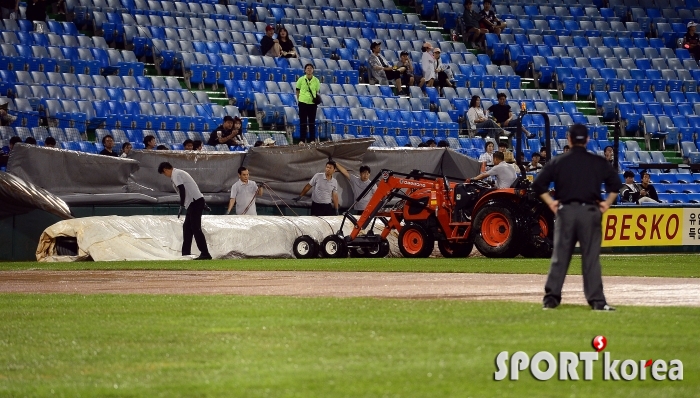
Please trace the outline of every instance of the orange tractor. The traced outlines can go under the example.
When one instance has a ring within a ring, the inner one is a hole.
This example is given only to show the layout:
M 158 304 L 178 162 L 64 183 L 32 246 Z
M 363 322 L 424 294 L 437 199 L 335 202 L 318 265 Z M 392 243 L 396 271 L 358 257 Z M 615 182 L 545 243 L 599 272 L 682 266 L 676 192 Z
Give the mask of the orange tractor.
M 525 257 L 551 257 L 553 249 L 554 219 L 552 212 L 543 204 L 531 188 L 531 183 L 525 176 L 525 171 L 521 163 L 520 175 L 511 188 L 497 189 L 482 181 L 464 182 L 460 179 L 426 173 L 416 170 L 406 174 L 384 169 L 380 172 L 357 200 L 369 194 L 372 186 L 377 185 L 377 189 L 359 219 L 346 211 L 338 233 L 326 237 L 319 246 L 311 237 L 304 235 L 295 240 L 293 250 L 297 258 L 315 258 L 320 248 L 321 255 L 334 258 L 345 257 L 349 254 L 356 257 L 384 257 L 391 251 L 386 237 L 394 230 L 398 231 L 398 246 L 404 257 L 420 258 L 429 256 L 433 252 L 435 240 L 443 257 L 468 257 L 474 246 L 485 256 L 496 258 L 516 257 L 519 253 Z M 545 150 L 549 159 L 551 154 L 549 121 L 545 113 L 524 110 L 519 115 L 520 123 L 526 114 L 541 114 L 544 118 Z M 517 158 L 522 152 L 522 129 L 516 137 Z M 353 223 L 353 229 L 349 236 L 343 236 L 342 229 L 346 221 Z M 381 234 L 374 233 L 378 221 Z
M 443 257 L 469 257 L 474 245 L 486 257 L 514 257 L 520 254 L 527 257 L 550 257 L 552 252 L 553 226 L 553 215 L 541 202 L 530 188 L 530 182 L 525 178 L 519 178 L 511 189 L 496 189 L 481 180 L 463 184 L 453 178 L 425 173 L 415 170 L 407 174 L 382 169 L 369 186 L 377 184 L 377 189 L 363 213 L 357 218 L 348 212 L 344 214 L 343 224 L 347 221 L 353 223 L 353 231 L 347 236 L 342 235 L 342 226 L 337 233 L 326 237 L 319 247 L 307 236 L 298 238 L 293 249 L 298 258 L 311 254 L 314 258 L 318 248 L 324 257 L 338 258 L 350 255 L 354 257 L 385 257 L 389 252 L 388 236 L 392 230 L 398 231 L 398 246 L 404 257 L 428 257 L 433 251 L 435 240 Z M 381 233 L 373 233 L 378 221 Z M 369 188 L 360 197 L 369 193 Z

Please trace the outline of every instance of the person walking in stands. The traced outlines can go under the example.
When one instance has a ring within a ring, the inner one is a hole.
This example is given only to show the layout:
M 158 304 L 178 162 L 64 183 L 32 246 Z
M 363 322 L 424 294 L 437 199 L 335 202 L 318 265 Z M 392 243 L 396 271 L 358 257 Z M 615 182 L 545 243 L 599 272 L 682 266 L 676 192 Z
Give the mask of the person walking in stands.
M 326 164 L 325 169 L 325 173 L 318 173 L 314 175 L 310 182 L 306 184 L 299 196 L 293 199 L 297 203 L 307 192 L 313 188 L 312 197 L 311 216 L 330 216 L 339 214 L 339 208 L 338 185 L 337 181 L 333 176 L 336 170 L 336 163 L 330 159 Z
M 156 140 L 155 136 L 151 135 L 148 135 L 144 137 L 143 142 L 146 150 L 155 150 L 156 148 Z
M 350 183 L 354 197 L 357 198 L 371 183 L 370 177 L 371 171 L 370 167 L 366 165 L 361 166 L 359 170 L 359 177 L 355 175 L 350 174 L 345 167 L 343 167 L 340 163 L 336 163 L 337 169 Z M 377 187 L 375 184 L 370 190 L 370 192 L 354 205 L 353 209 L 355 210 L 356 214 L 362 214 L 373 195 L 376 191 Z
M 183 236 L 182 255 L 187 256 L 191 254 L 192 241 L 193 237 L 200 252 L 200 256 L 195 259 L 200 260 L 208 260 L 212 259 L 207 247 L 206 239 L 202 231 L 202 227 L 201 223 L 203 210 L 207 207 L 203 196 L 193 178 L 186 172 L 182 170 L 174 168 L 169 162 L 161 162 L 158 168 L 158 173 L 170 178 L 174 186 L 180 197 L 180 208 L 178 212 L 178 219 L 184 209 L 186 213 L 183 228 Z
M 104 148 L 99 154 L 101 155 L 117 157 L 120 156 L 113 150 L 114 144 L 114 140 L 112 136 L 110 135 L 105 135 L 102 139 L 102 143 L 104 147 Z
M 557 217 L 554 235 L 554 249 L 552 257 L 543 300 L 543 309 L 555 309 L 561 302 L 562 289 L 576 243 L 579 242 L 582 255 L 583 288 L 586 299 L 593 310 L 614 312 L 615 308 L 608 305 L 603 290 L 601 266 L 599 259 L 602 235 L 602 216 L 616 200 L 621 186 L 621 182 L 616 172 L 604 158 L 587 152 L 586 148 L 589 138 L 587 126 L 580 124 L 575 124 L 569 128 L 568 140 L 572 150 L 551 160 L 536 177 L 532 187 L 542 200 Z M 600 189 L 604 181 L 607 194 L 606 200 L 601 200 Z M 549 187 L 553 181 L 557 199 L 550 196 Z
M 249 172 L 247 168 L 243 167 L 239 167 L 238 172 L 239 180 L 232 185 L 230 199 L 226 215 L 229 215 L 235 203 L 236 207 L 236 215 L 257 215 L 255 201 L 256 196 L 261 196 L 263 192 L 262 187 L 257 185 L 256 182 L 249 179 Z
M 317 108 L 320 103 L 319 93 L 320 89 L 320 81 L 314 75 L 314 67 L 311 63 L 305 65 L 305 75 L 300 77 L 297 81 L 296 86 L 296 94 L 299 107 L 300 129 L 300 142 L 307 142 L 307 129 L 309 141 L 314 141 L 316 132 L 316 118 Z
M 424 87 L 433 87 L 436 78 L 435 69 L 435 59 L 433 55 L 433 48 L 431 44 L 427 42 L 423 44 L 422 48 L 421 67 L 423 71 L 423 75 L 419 84 L 419 86 Z
M 467 117 L 469 124 L 469 128 L 476 133 L 482 129 L 487 130 L 483 134 L 491 137 L 496 141 L 498 138 L 498 133 L 507 134 L 506 131 L 501 128 L 492 120 L 487 117 L 487 113 L 483 110 L 479 96 L 474 95 L 471 99 L 470 103 L 470 107 L 467 113 Z

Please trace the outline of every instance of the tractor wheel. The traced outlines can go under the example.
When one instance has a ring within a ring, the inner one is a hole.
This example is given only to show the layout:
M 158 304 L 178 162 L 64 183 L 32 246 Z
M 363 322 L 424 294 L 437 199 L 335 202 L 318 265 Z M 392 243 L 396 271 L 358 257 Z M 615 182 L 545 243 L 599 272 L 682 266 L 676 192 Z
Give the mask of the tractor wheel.
M 554 219 L 553 215 L 549 209 L 543 207 L 538 209 L 534 216 L 528 220 L 528 226 L 526 230 L 526 243 L 521 250 L 522 257 L 535 258 L 551 258 L 553 251 L 554 227 Z
M 369 249 L 363 249 L 366 257 L 375 258 L 384 258 L 389 254 L 390 248 L 389 242 L 385 239 L 382 239 L 377 248 Z
M 411 258 L 426 258 L 432 253 L 434 246 L 434 239 L 431 234 L 427 232 L 424 228 L 417 224 L 409 223 L 402 228 L 398 238 L 400 250 L 404 257 Z
M 474 231 L 474 242 L 478 250 L 486 257 L 501 258 L 511 258 L 516 256 L 520 251 L 521 243 L 520 234 L 520 227 L 517 223 L 516 217 L 517 217 L 516 211 L 510 203 L 503 201 L 499 201 L 484 206 L 476 214 L 473 225 Z
M 336 235 L 329 235 L 322 241 L 321 246 L 321 253 L 323 257 L 332 258 L 346 258 L 348 254 L 347 245 L 343 239 Z
M 448 258 L 454 258 L 467 257 L 470 255 L 474 245 L 473 242 L 457 243 L 451 243 L 448 241 L 438 241 L 438 247 L 443 257 Z
M 303 259 L 316 258 L 318 254 L 318 243 L 311 237 L 307 235 L 303 235 L 297 238 L 296 238 L 293 244 L 293 253 L 297 259 Z

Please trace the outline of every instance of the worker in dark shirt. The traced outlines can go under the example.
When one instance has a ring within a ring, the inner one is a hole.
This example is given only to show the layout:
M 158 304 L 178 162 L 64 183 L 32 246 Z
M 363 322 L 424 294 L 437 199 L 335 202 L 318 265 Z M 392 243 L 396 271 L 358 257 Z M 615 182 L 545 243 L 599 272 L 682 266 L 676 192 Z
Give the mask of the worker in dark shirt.
M 604 158 L 587 152 L 586 147 L 589 138 L 587 126 L 575 123 L 569 130 L 569 139 L 570 151 L 551 160 L 536 177 L 533 186 L 534 190 L 557 217 L 554 236 L 554 248 L 545 289 L 543 304 L 544 309 L 556 308 L 561 302 L 561 292 L 572 255 L 577 242 L 579 242 L 582 255 L 582 266 L 584 293 L 589 304 L 593 310 L 611 311 L 615 309 L 608 305 L 604 295 L 599 256 L 602 236 L 602 215 L 615 201 L 621 186 L 621 182 L 616 172 Z M 604 181 L 607 197 L 603 202 L 600 196 L 600 186 Z M 557 199 L 551 196 L 548 190 L 553 181 Z
M 696 29 L 697 23 L 690 21 L 687 25 L 687 31 L 684 37 L 683 46 L 689 51 L 696 61 L 700 62 L 700 36 L 696 33 Z
M 236 139 L 237 134 L 238 135 L 242 133 L 233 129 L 234 125 L 234 118 L 230 116 L 225 116 L 223 119 L 223 124 L 217 127 L 211 134 L 207 144 L 211 146 L 215 146 L 220 144 L 224 144 L 228 146 L 233 146 L 237 145 L 238 141 Z

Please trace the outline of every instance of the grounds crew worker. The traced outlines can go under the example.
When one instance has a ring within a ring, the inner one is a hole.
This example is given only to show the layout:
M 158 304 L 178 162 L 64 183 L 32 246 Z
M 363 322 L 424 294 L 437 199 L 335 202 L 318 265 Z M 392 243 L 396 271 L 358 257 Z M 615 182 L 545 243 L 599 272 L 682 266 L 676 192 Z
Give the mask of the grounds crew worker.
M 178 212 L 178 219 L 183 209 L 186 209 L 186 214 L 183 226 L 183 237 L 182 256 L 191 255 L 192 238 L 194 237 L 198 248 L 201 254 L 196 260 L 208 260 L 212 259 L 207 247 L 206 239 L 202 231 L 201 223 L 202 213 L 206 206 L 204 198 L 193 178 L 186 172 L 180 169 L 176 169 L 168 162 L 162 162 L 157 169 L 159 173 L 171 178 L 173 184 L 180 196 L 180 208 Z
M 543 309 L 554 309 L 560 304 L 562 288 L 576 242 L 580 243 L 584 292 L 586 299 L 593 310 L 614 311 L 615 309 L 607 304 L 604 294 L 599 256 L 602 236 L 602 215 L 615 201 L 621 186 L 621 181 L 609 162 L 604 158 L 587 152 L 586 147 L 589 138 L 587 126 L 576 124 L 569 129 L 569 144 L 572 150 L 549 161 L 535 179 L 533 189 L 557 217 L 554 238 L 554 248 L 543 300 Z M 608 198 L 602 202 L 600 196 L 600 186 L 604 181 Z M 554 182 L 557 199 L 552 198 L 548 191 L 550 182 Z
M 325 173 L 318 173 L 314 175 L 310 182 L 306 184 L 299 196 L 293 199 L 297 203 L 307 192 L 313 188 L 312 195 L 311 216 L 330 216 L 339 214 L 339 208 L 338 185 L 337 181 L 333 176 L 336 170 L 336 163 L 330 159 L 326 164 L 325 169 Z

